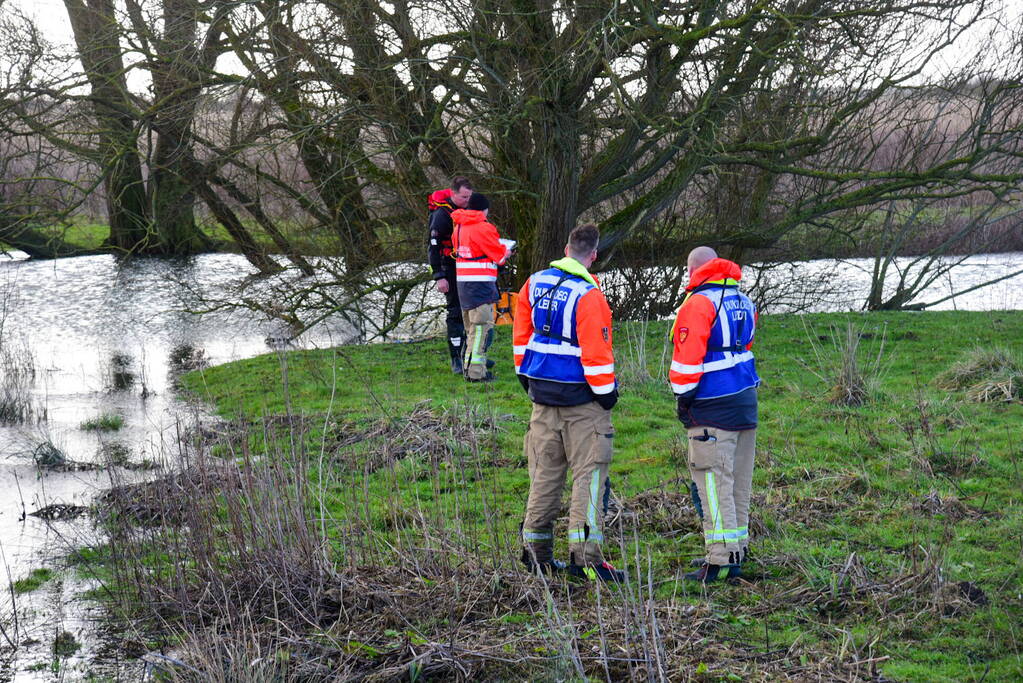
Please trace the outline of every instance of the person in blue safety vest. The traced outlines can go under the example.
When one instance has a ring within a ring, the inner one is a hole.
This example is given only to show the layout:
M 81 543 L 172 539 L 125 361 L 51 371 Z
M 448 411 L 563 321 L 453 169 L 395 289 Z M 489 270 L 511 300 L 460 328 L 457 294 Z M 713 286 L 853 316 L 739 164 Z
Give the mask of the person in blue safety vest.
M 593 224 L 579 226 L 570 233 L 564 257 L 551 263 L 549 268 L 531 275 L 518 294 L 513 334 L 516 374 L 534 405 L 524 442 L 530 477 L 530 488 L 521 532 L 524 544 L 522 559 L 528 569 L 549 572 L 564 570 L 576 577 L 613 582 L 623 582 L 625 573 L 608 563 L 602 553 L 603 536 L 604 496 L 612 456 L 613 430 L 611 412 L 618 398 L 612 343 L 612 315 L 596 278 L 588 270 L 597 259 L 598 229 Z M 567 565 L 554 558 L 553 524 L 559 513 L 568 468 L 573 478 L 568 528 L 570 561 Z
M 696 568 L 684 578 L 705 583 L 716 581 L 724 570 L 728 578 L 738 578 L 748 553 L 749 538 L 748 523 L 758 413 L 757 388 L 760 382 L 751 348 L 757 327 L 757 311 L 750 299 L 738 290 L 742 272 L 737 264 L 720 257 L 709 246 L 695 248 L 688 256 L 689 285 L 672 329 L 673 357 L 668 377 L 677 402 L 677 416 L 687 429 L 689 467 L 694 505 L 702 517 L 706 554 L 693 562 Z

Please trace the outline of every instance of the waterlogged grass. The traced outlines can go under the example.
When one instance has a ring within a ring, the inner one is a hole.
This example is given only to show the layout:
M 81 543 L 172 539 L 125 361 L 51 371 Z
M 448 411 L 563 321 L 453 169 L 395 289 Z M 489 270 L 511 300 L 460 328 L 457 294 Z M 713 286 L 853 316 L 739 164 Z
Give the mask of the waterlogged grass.
M 124 418 L 117 414 L 103 414 L 84 421 L 80 424 L 80 429 L 84 431 L 108 432 L 117 431 L 123 428 L 124 424 Z
M 12 585 L 13 592 L 17 595 L 33 592 L 39 588 L 54 576 L 54 572 L 47 568 L 38 568 L 33 570 L 28 576 L 14 581 Z
M 40 232 L 50 238 L 77 248 L 83 252 L 91 252 L 105 248 L 110 229 L 108 224 L 83 217 L 75 217 L 65 224 L 40 227 Z M 337 243 L 340 238 L 337 234 L 320 234 L 307 227 L 291 221 L 277 221 L 277 228 L 283 232 L 297 252 L 309 255 L 330 255 L 338 253 Z M 214 245 L 212 251 L 237 252 L 239 248 L 228 231 L 220 223 L 201 223 L 200 228 Z M 242 221 L 260 248 L 267 253 L 277 253 L 281 250 L 259 225 L 252 221 Z
M 618 327 L 618 364 L 637 364 L 623 355 L 624 336 L 645 337 L 647 370 L 654 380 L 625 382 L 614 416 L 616 431 L 612 482 L 625 510 L 608 554 L 615 564 L 642 571 L 654 604 L 688 605 L 692 618 L 675 611 L 666 636 L 697 638 L 684 672 L 718 679 L 739 674 L 770 677 L 769 659 L 790 651 L 808 678 L 829 662 L 842 662 L 851 680 L 882 675 L 894 680 L 1017 680 L 1023 676 L 1023 471 L 1023 406 L 1017 401 L 976 402 L 966 390 L 941 389 L 934 380 L 974 350 L 997 346 L 1018 357 L 1023 348 L 1023 312 L 934 312 L 762 317 L 755 349 L 763 382 L 751 528 L 755 535 L 749 581 L 700 589 L 678 580 L 689 560 L 702 554 L 702 540 L 686 492 L 681 426 L 676 421 L 661 350 L 667 323 Z M 286 397 L 280 360 L 273 354 L 187 374 L 183 384 L 237 424 L 252 425 L 220 450 L 233 453 L 271 451 L 296 433 L 279 431 L 289 402 L 309 453 L 309 477 L 324 484 L 310 517 L 332 520 L 325 528 L 342 558 L 371 530 L 378 544 L 350 562 L 408 565 L 415 557 L 388 555 L 388 544 L 409 548 L 416 523 L 433 531 L 430 548 L 456 547 L 490 566 L 513 570 L 517 562 L 517 531 L 529 483 L 521 447 L 530 407 L 511 370 L 509 327 L 500 327 L 494 347 L 496 383 L 470 386 L 448 372 L 443 342 L 350 347 L 288 354 Z M 855 329 L 869 390 L 858 407 L 828 400 L 841 395 L 829 378 L 843 377 L 842 339 Z M 492 615 L 510 639 L 499 647 L 510 654 L 518 637 L 557 628 L 525 609 Z M 436 633 L 439 625 L 403 615 L 420 634 Z M 602 637 L 583 630 L 574 632 L 580 648 Z M 565 557 L 564 525 L 560 524 L 557 552 Z M 742 647 L 742 665 L 724 653 Z

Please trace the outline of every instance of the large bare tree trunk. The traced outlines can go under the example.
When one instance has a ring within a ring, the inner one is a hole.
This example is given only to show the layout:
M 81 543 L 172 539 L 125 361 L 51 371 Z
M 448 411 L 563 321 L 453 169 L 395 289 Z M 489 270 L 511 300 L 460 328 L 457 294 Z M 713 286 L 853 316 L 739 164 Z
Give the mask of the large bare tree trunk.
M 126 87 L 122 49 L 119 42 L 119 28 L 114 12 L 113 0 L 65 0 L 65 4 L 83 66 L 91 87 L 93 108 L 99 128 L 99 143 L 102 154 L 108 218 L 110 224 L 109 245 L 128 251 L 144 251 L 150 246 L 147 241 L 149 226 L 146 193 L 138 151 L 138 133 L 133 120 Z
M 548 111 L 541 117 L 542 141 L 540 147 L 544 149 L 543 188 L 541 195 L 539 223 L 532 251 L 531 270 L 535 271 L 545 267 L 551 261 L 562 256 L 567 239 L 576 222 L 580 174 L 580 156 L 578 127 L 571 112 Z M 529 273 L 521 275 L 523 280 Z
M 187 254 L 199 251 L 203 246 L 203 240 L 195 222 L 194 208 L 196 191 L 188 172 L 191 155 L 191 130 L 201 89 L 201 70 L 207 65 L 200 63 L 201 55 L 197 40 L 199 5 L 196 0 L 163 0 L 163 34 L 152 38 L 157 58 L 150 68 L 156 100 L 154 127 L 158 134 L 152 160 L 152 200 L 154 221 L 163 252 L 173 254 Z

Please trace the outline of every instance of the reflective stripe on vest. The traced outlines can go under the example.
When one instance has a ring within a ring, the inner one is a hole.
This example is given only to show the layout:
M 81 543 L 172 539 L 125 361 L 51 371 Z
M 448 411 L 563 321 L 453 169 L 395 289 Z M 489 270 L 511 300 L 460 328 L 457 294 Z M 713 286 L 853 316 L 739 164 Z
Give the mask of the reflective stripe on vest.
M 498 273 L 498 266 L 494 263 L 490 261 L 474 260 L 459 260 L 456 256 L 456 275 L 459 280 L 464 282 L 471 281 L 496 281 Z
M 672 370 L 681 373 L 703 372 L 696 394 L 696 399 L 716 398 L 735 394 L 760 384 L 760 379 L 756 372 L 754 356 L 746 348 L 753 339 L 755 332 L 755 307 L 748 297 L 731 287 L 724 287 L 696 292 L 693 296 L 703 296 L 709 299 L 717 312 L 707 342 L 708 350 L 701 365 L 688 365 L 672 361 Z M 675 393 L 683 393 L 674 387 Z
M 566 383 L 586 383 L 585 372 L 581 362 L 581 350 L 575 330 L 577 305 L 580 298 L 595 287 L 591 283 L 555 268 L 536 273 L 530 280 L 529 299 L 532 311 L 533 332 L 524 350 L 523 360 L 518 372 L 531 378 Z

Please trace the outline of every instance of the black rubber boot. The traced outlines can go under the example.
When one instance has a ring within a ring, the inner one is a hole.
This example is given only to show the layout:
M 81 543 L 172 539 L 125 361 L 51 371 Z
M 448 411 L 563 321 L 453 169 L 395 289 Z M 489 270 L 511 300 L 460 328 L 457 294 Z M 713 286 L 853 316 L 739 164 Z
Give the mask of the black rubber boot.
M 566 564 L 558 560 L 553 557 L 553 545 L 545 543 L 529 543 L 524 546 L 520 560 L 530 573 L 540 572 L 549 575 L 565 570 Z
M 574 552 L 570 557 L 570 562 L 567 568 L 567 574 L 573 577 L 593 581 L 599 580 L 605 583 L 624 583 L 626 579 L 625 572 L 615 568 L 609 563 L 605 561 L 598 564 L 577 565 L 575 561 Z
M 684 579 L 704 583 L 711 583 L 721 578 L 730 579 L 741 578 L 741 560 L 740 553 L 731 552 L 730 554 L 730 563 L 722 565 L 716 565 L 708 563 L 704 558 L 692 560 L 690 564 L 697 569 L 682 576 Z M 726 570 L 726 574 L 721 577 L 721 570 Z
M 448 337 L 448 347 L 451 360 L 451 369 L 454 374 L 463 374 L 463 352 L 465 344 L 465 337 Z
M 599 564 L 591 565 L 585 565 L 569 564 L 567 568 L 567 573 L 571 576 L 578 578 L 595 581 L 597 580 L 607 583 L 624 583 L 626 579 L 624 571 L 617 569 L 605 561 Z
M 737 564 L 723 565 L 720 567 L 727 567 L 728 571 L 725 578 L 730 579 L 737 578 L 741 578 L 741 563 Z M 698 558 L 690 561 L 690 567 L 699 568 L 709 565 L 708 564 L 705 558 Z M 683 578 L 689 578 L 689 574 L 688 574 Z

